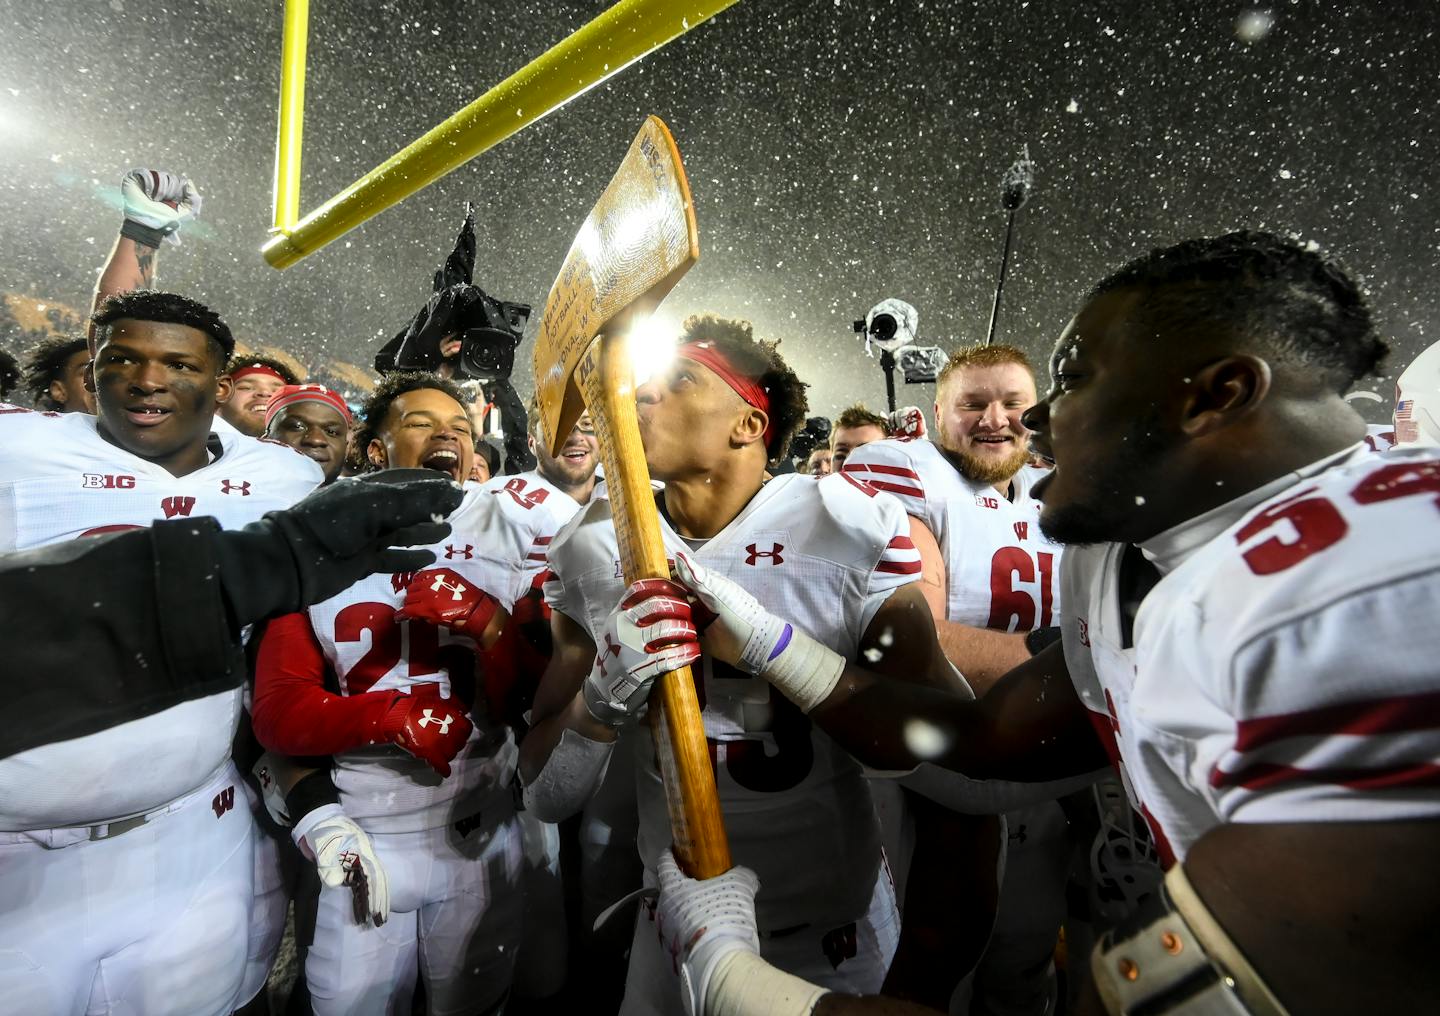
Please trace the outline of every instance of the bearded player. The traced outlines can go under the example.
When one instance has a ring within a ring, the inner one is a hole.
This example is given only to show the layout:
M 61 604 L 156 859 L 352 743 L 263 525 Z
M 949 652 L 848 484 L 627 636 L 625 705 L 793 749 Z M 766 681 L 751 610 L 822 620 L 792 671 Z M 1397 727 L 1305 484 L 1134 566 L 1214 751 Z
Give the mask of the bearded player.
M 917 580 L 919 566 L 901 506 L 848 477 L 768 476 L 766 463 L 781 456 L 806 410 L 803 386 L 770 344 L 755 341 L 747 324 L 703 316 L 688 321 L 672 366 L 636 390 L 640 430 L 651 475 L 667 485 L 657 499 L 666 544 L 672 554 L 686 550 L 738 581 L 849 659 L 872 652 L 883 671 L 953 687 L 954 676 L 939 650 Z M 882 864 L 878 828 L 865 779 L 856 763 L 806 720 L 799 709 L 752 678 L 707 657 L 694 664 L 733 854 L 769 873 L 769 888 L 758 901 L 767 955 L 783 967 L 849 990 L 874 990 L 884 976 L 898 930 L 893 894 Z M 551 544 L 546 594 L 554 612 L 555 656 L 536 701 L 536 723 L 523 745 L 521 770 L 527 799 L 543 817 L 558 820 L 584 804 L 617 747 L 637 752 L 640 857 L 653 864 L 652 845 L 668 843 L 669 821 L 648 727 L 634 723 L 654 676 L 697 657 L 687 606 L 669 582 L 623 585 L 608 499 L 593 501 Z M 662 974 L 669 963 L 641 918 L 632 950 L 623 1013 L 680 1012 L 682 999 Z
M 449 518 L 450 539 L 433 547 L 437 564 L 416 574 L 374 575 L 328 601 L 269 623 L 257 659 L 254 721 L 257 735 L 266 748 L 291 756 L 335 756 L 331 774 L 340 799 L 293 818 L 296 843 L 317 858 L 327 837 L 342 828 L 383 874 L 388 905 L 359 910 L 343 885 L 321 889 L 304 970 L 316 1013 L 381 1014 L 408 1009 L 420 974 L 431 1014 L 498 1012 L 508 992 L 523 910 L 520 882 L 521 838 L 511 792 L 516 752 L 509 728 L 490 715 L 475 664 L 476 648 L 492 643 L 529 578 L 525 561 L 534 533 L 510 522 L 497 497 L 468 485 L 465 500 Z M 459 482 L 470 474 L 474 452 L 469 420 L 454 383 L 429 374 L 393 373 L 383 380 L 361 410 L 358 438 L 371 467 L 435 469 Z
M 1095 949 L 1090 968 L 1109 1012 L 1424 1012 L 1440 994 L 1433 919 L 1440 897 L 1431 869 L 1440 838 L 1434 760 L 1440 752 L 1434 604 L 1440 579 L 1440 460 L 1431 449 L 1398 449 L 1377 457 L 1364 445 L 1365 425 L 1342 396 L 1385 355 L 1363 293 L 1343 271 L 1309 246 L 1263 233 L 1245 232 L 1180 244 L 1137 259 L 1099 284 L 1056 343 L 1050 395 L 1025 417 L 1037 448 L 1057 465 L 1038 490 L 1046 532 L 1071 546 L 1063 575 L 1063 640 L 1016 669 L 976 704 L 875 679 L 831 654 L 835 685 L 810 716 L 876 765 L 928 767 L 956 778 L 1039 780 L 1082 769 L 1103 750 L 1115 760 L 1168 865 L 1163 891 Z M 784 983 L 786 1002 L 761 1010 L 752 988 L 773 996 L 783 977 L 758 965 L 744 920 L 748 872 L 691 884 L 666 868 L 683 916 L 669 908 L 670 933 L 689 957 L 698 1011 L 830 1014 L 898 1010 Z M 718 615 L 707 649 L 813 694 L 784 664 L 795 640 L 771 658 L 778 621 L 735 585 L 711 580 L 678 562 L 682 577 Z M 939 732 L 943 750 L 921 758 L 900 734 L 922 718 Z M 709 922 L 714 936 L 687 937 Z
M 9 917 L 0 931 L 0 994 L 16 1012 L 122 1011 L 153 1013 L 223 1013 L 249 999 L 242 986 L 252 901 L 254 825 L 245 788 L 229 758 L 243 694 L 237 680 L 226 688 L 91 736 L 31 750 L 0 763 L 0 905 Z M 320 468 L 292 450 L 211 432 L 211 415 L 234 338 L 215 312 L 181 296 L 135 291 L 106 301 L 95 316 L 96 351 L 93 380 L 98 416 L 2 410 L 0 426 L 0 550 L 24 549 L 176 518 L 213 516 L 229 529 L 298 500 L 321 481 Z
M 966 347 L 953 354 L 937 379 L 934 409 L 938 440 L 881 440 L 853 449 L 843 469 L 900 500 L 911 517 L 911 536 L 925 565 L 922 582 L 943 649 L 977 693 L 1058 635 L 1057 579 L 1061 548 L 1039 531 L 1039 504 L 1029 492 L 1046 471 L 1030 466 L 1029 432 L 1021 417 L 1038 402 L 1034 374 L 1025 353 L 1010 345 Z M 1008 814 L 1004 887 L 996 927 L 965 930 L 933 890 L 954 862 L 952 840 L 962 829 L 919 837 L 914 855 L 916 895 L 907 900 L 908 923 L 901 953 L 907 964 L 891 977 L 938 1004 L 975 955 L 975 934 L 990 940 L 973 989 L 987 1007 L 1009 1013 L 1046 1012 L 1052 990 L 1051 957 L 1062 918 L 1070 854 L 1065 815 L 1056 803 L 1048 803 Z M 949 927 L 955 934 L 947 961 L 918 945 L 913 933 L 922 926 Z M 986 916 L 978 902 L 994 893 L 993 878 L 977 870 L 971 874 L 983 884 L 953 886 L 950 893 L 974 895 L 978 904 L 969 911 L 983 924 Z M 918 822 L 963 822 L 925 814 L 925 804 L 910 799 Z

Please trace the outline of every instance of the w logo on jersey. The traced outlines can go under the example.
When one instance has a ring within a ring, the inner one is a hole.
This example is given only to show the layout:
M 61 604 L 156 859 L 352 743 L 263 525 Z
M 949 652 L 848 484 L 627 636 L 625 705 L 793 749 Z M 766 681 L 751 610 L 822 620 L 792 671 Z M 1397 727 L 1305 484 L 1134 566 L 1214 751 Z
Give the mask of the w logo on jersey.
M 232 494 L 237 493 L 243 496 L 250 496 L 250 481 L 244 481 L 235 483 L 230 480 L 226 479 L 221 481 L 222 485 L 221 494 Z
M 416 575 L 416 572 L 401 572 L 391 574 L 392 589 L 395 593 L 399 593 L 407 588 Z
M 1013 526 L 1017 539 L 1024 540 L 1028 539 L 1028 522 L 1022 521 L 1014 522 Z
M 197 499 L 193 496 L 173 496 L 162 499 L 161 505 L 165 516 L 168 520 L 177 516 L 190 516 Z
M 783 564 L 781 553 L 784 549 L 783 545 L 774 543 L 771 550 L 759 551 L 756 544 L 751 544 L 746 547 L 747 552 L 746 565 L 756 566 L 761 558 L 768 559 L 771 566 L 777 566 Z
M 234 808 L 235 789 L 233 785 L 226 788 L 214 797 L 212 806 L 217 818 L 221 818 L 227 812 Z

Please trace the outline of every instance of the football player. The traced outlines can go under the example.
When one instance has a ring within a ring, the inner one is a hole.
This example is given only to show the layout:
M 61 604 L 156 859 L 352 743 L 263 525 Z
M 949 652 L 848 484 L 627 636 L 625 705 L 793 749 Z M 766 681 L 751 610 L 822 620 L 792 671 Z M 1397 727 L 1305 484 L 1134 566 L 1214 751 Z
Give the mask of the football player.
M 235 358 L 226 370 L 231 382 L 228 392 L 217 406 L 216 418 L 246 436 L 259 437 L 265 433 L 267 408 L 271 399 L 286 386 L 296 386 L 299 380 L 289 366 L 275 358 L 249 355 Z
M 534 535 L 510 522 L 496 497 L 471 484 L 460 507 L 450 515 L 451 537 L 434 547 L 436 566 L 414 573 L 373 575 L 333 598 L 268 624 L 257 658 L 254 724 L 262 745 L 289 756 L 335 756 L 331 774 L 340 800 L 292 817 L 296 842 L 325 870 L 304 970 L 316 1013 L 382 1014 L 409 1008 L 418 973 L 423 974 L 430 1013 L 497 1012 L 508 992 L 523 909 L 520 881 L 521 839 L 512 793 L 516 748 L 508 727 L 491 717 L 476 676 L 475 649 L 492 643 L 529 578 L 525 562 Z M 399 372 L 386 375 L 360 412 L 358 439 L 372 468 L 432 469 L 459 482 L 470 475 L 474 450 L 462 395 L 452 382 L 430 374 Z M 367 864 L 371 898 L 360 902 L 334 875 L 325 847 L 339 838 Z
M 242 692 L 232 685 L 100 733 L 20 753 L 0 763 L 0 901 L 9 918 L 0 934 L 0 992 L 17 1011 L 48 1012 L 84 1007 L 164 1013 L 222 1013 L 247 1000 L 260 985 L 243 982 L 253 880 L 254 826 L 248 794 L 230 759 Z M 229 384 L 220 374 L 234 347 L 230 331 L 213 311 L 179 295 L 140 290 L 108 299 L 94 317 L 96 349 L 92 382 L 98 415 L 38 413 L 8 406 L 0 416 L 0 550 L 23 549 L 185 517 L 213 516 L 229 529 L 296 502 L 322 480 L 318 465 L 286 448 L 210 432 L 215 399 Z M 34 893 L 48 885 L 43 903 Z
M 1243 232 L 1178 244 L 1135 260 L 1097 285 L 1055 345 L 1050 394 L 1025 417 L 1037 449 L 1056 463 L 1037 491 L 1047 534 L 1070 545 L 1062 578 L 1063 640 L 1015 669 L 977 703 L 872 677 L 827 649 L 829 662 L 793 671 L 785 657 L 815 650 L 793 636 L 780 647 L 783 623 L 737 586 L 677 561 L 680 577 L 718 617 L 706 635 L 706 650 L 815 702 L 817 671 L 836 678 L 809 716 L 873 764 L 982 778 L 1040 780 L 1090 764 L 1103 748 L 1123 775 L 1135 806 L 1148 820 L 1168 868 L 1163 892 L 1096 948 L 1090 968 L 1109 1012 L 1422 1012 L 1440 993 L 1432 929 L 1440 891 L 1429 870 L 1440 841 L 1440 797 L 1433 788 L 1440 733 L 1431 709 L 1440 696 L 1433 611 L 1440 574 L 1440 459 L 1428 448 L 1371 454 L 1362 421 L 1342 396 L 1385 355 L 1363 293 L 1342 270 L 1310 246 L 1264 233 Z M 755 961 L 735 923 L 710 905 L 721 894 L 743 915 L 748 873 L 734 871 L 725 881 L 691 886 L 672 876 L 685 916 L 667 925 L 698 966 L 687 973 L 695 1011 L 758 1012 L 757 1001 L 787 993 L 768 1013 L 887 1011 L 868 1001 L 810 991 Z M 714 917 L 728 957 L 684 935 Z M 930 726 L 930 750 L 918 753 L 902 734 L 915 721 Z
M 326 485 L 333 482 L 344 467 L 350 432 L 353 422 L 350 410 L 342 395 L 320 384 L 286 386 L 280 389 L 268 403 L 265 414 L 264 435 L 269 438 L 287 444 L 318 463 L 324 472 Z
M 1029 465 L 1029 435 L 1021 417 L 1038 401 L 1033 369 L 1023 351 L 1008 345 L 974 346 L 953 353 L 937 379 L 934 408 L 937 436 L 935 441 L 900 438 L 869 442 L 852 451 L 843 469 L 898 499 L 911 517 L 910 533 L 924 565 L 922 582 L 943 649 L 978 694 L 1058 634 L 1057 577 L 1062 549 L 1039 530 L 1039 504 L 1029 492 L 1046 471 Z M 939 1005 L 974 959 L 975 939 L 990 941 L 974 987 L 993 1009 L 1010 1013 L 1045 1012 L 1050 1003 L 1052 972 L 1050 962 L 1063 912 L 1070 854 L 1065 815 L 1053 801 L 1008 814 L 1004 886 L 996 928 L 965 929 L 933 887 L 954 864 L 952 839 L 963 834 L 964 820 L 928 814 L 928 806 L 910 799 L 918 834 L 914 855 L 915 893 L 907 893 L 907 925 L 892 982 L 908 982 L 911 991 Z M 967 913 L 986 926 L 990 915 L 978 902 L 993 897 L 995 865 L 985 863 L 969 874 L 987 884 L 953 886 L 950 894 L 965 893 L 978 901 Z M 927 822 L 954 825 L 952 830 L 926 830 Z M 928 930 L 949 928 L 953 943 Z M 894 788 L 881 785 L 876 795 L 894 794 Z M 942 958 L 931 951 L 937 947 L 951 954 Z
M 806 720 L 802 710 L 758 680 L 708 656 L 699 660 L 688 608 L 668 581 L 624 585 L 608 498 L 597 498 L 551 542 L 546 595 L 551 607 L 556 653 L 536 698 L 535 723 L 521 748 L 526 800 L 542 817 L 557 820 L 579 809 L 598 783 L 615 748 L 636 752 L 640 857 L 650 865 L 669 836 L 669 820 L 649 728 L 634 722 L 655 675 L 693 661 L 732 851 L 770 879 L 759 904 L 766 954 L 783 967 L 849 990 L 874 991 L 883 977 L 897 938 L 897 914 L 868 789 L 858 764 Z M 699 316 L 688 320 L 672 365 L 636 389 L 640 431 L 651 476 L 666 485 L 656 496 L 666 546 L 672 554 L 687 550 L 735 580 L 849 660 L 872 654 L 883 672 L 953 688 L 958 683 L 940 651 L 916 580 L 920 568 L 901 506 L 851 477 L 768 476 L 766 464 L 780 457 L 806 410 L 804 387 L 770 344 L 754 340 L 749 324 Z M 623 1012 L 680 1012 L 682 999 L 662 974 L 669 964 L 642 917 L 637 923 Z

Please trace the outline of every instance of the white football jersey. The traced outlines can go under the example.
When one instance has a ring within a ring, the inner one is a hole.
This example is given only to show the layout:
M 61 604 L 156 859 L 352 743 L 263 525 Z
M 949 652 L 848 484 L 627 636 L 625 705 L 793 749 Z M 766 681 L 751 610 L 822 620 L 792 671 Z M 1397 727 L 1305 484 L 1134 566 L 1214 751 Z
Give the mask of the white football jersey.
M 769 684 L 705 657 L 696 666 L 703 721 L 716 767 L 718 791 L 733 857 L 758 872 L 763 886 L 756 909 L 762 932 L 809 924 L 826 930 L 865 915 L 880 864 L 878 825 L 861 767 Z M 813 479 L 792 474 L 772 478 L 725 529 L 694 549 L 660 519 L 668 551 L 687 550 L 706 567 L 739 583 L 771 610 L 853 661 L 874 612 L 896 588 L 919 578 L 920 564 L 899 505 L 846 476 Z M 608 499 L 597 497 L 551 543 L 546 597 L 551 606 L 582 626 L 596 642 L 625 589 Z M 638 751 L 639 851 L 649 869 L 672 836 L 648 723 L 624 733 Z
M 929 440 L 888 440 L 866 444 L 852 452 L 842 470 L 897 498 L 908 513 L 926 524 L 938 541 L 947 570 L 947 621 L 1019 633 L 1059 623 L 1058 576 L 1062 548 L 1041 534 L 1038 523 L 1040 504 L 1028 492 L 1045 470 L 1025 466 L 1012 480 L 1012 498 L 1003 497 L 990 485 L 963 477 L 938 447 Z
M 547 480 L 536 469 L 510 476 L 497 476 L 483 484 L 481 489 L 494 496 L 509 518 L 518 526 L 532 534 L 526 557 L 527 568 L 536 573 L 545 567 L 548 547 L 555 535 L 583 507 L 574 498 Z
M 494 794 L 509 798 L 517 752 L 508 727 L 487 718 L 484 695 L 477 695 L 473 641 L 464 634 L 424 622 L 395 620 L 412 578 L 434 571 L 438 581 L 455 582 L 438 571 L 446 568 L 494 596 L 507 611 L 528 586 L 531 573 L 525 562 L 531 536 L 508 520 L 497 500 L 474 484 L 467 484 L 464 501 L 448 519 L 453 531 L 444 541 L 431 546 L 437 562 L 418 573 L 378 574 L 367 577 L 335 597 L 307 609 L 310 624 L 342 696 L 410 689 L 423 684 L 438 684 L 442 698 L 456 698 L 461 710 L 473 708 L 474 733 L 452 764 L 452 775 L 444 780 L 425 763 L 393 745 L 381 744 L 340 754 L 334 757 L 333 775 L 345 813 L 373 832 L 403 832 L 434 828 L 494 810 Z
M 1396 443 L 1395 428 L 1393 424 L 1367 424 L 1364 442 L 1372 451 L 1383 453 L 1394 447 Z
M 160 519 L 213 516 L 227 529 L 257 521 L 266 512 L 292 505 L 319 484 L 324 476 L 316 463 L 286 446 L 233 433 L 211 434 L 211 463 L 180 478 L 104 439 L 97 430 L 97 417 L 81 414 L 40 413 L 0 404 L 0 551 L 22 550 L 86 536 L 145 527 Z M 0 761 L 0 830 L 19 830 L 93 824 L 149 812 L 199 787 L 228 759 L 242 698 L 238 687 L 70 741 L 46 745 Z
M 1142 548 L 1162 576 L 1140 605 L 1130 645 L 1122 632 L 1118 579 L 1125 547 L 1109 544 L 1073 548 L 1066 559 L 1064 645 L 1071 678 L 1123 776 L 1133 802 L 1150 823 L 1165 863 L 1182 858 L 1206 830 L 1228 822 L 1382 821 L 1440 817 L 1440 723 L 1436 719 L 1440 695 L 1440 637 L 1435 624 L 1440 597 L 1440 457 L 1434 450 L 1394 451 L 1375 457 L 1364 443 L 1150 540 Z

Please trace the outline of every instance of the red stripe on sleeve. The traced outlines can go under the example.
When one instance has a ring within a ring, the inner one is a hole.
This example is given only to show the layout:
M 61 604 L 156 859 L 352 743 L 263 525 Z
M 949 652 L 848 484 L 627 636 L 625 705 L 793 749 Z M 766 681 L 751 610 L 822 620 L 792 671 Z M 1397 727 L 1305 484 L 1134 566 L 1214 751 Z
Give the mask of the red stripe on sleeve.
M 1237 723 L 1235 751 L 1248 752 L 1277 741 L 1294 737 L 1347 735 L 1364 736 L 1440 728 L 1440 691 L 1414 695 L 1398 696 L 1344 703 L 1308 710 L 1243 720 Z
M 915 550 L 914 544 L 908 536 L 900 535 L 891 539 L 886 549 L 909 550 Z
M 369 693 L 347 697 L 331 693 L 323 687 L 328 665 L 306 615 L 297 612 L 268 622 L 256 659 L 252 725 L 257 738 L 266 748 L 291 755 L 329 755 L 377 742 L 377 729 L 398 692 Z
M 863 471 L 910 478 L 919 481 L 921 478 L 918 473 L 911 469 L 903 467 L 871 463 L 862 463 L 852 464 L 848 463 L 841 467 L 843 472 L 858 471 Z
M 882 573 L 903 575 L 918 574 L 922 571 L 922 564 L 918 561 L 897 561 L 881 560 L 877 565 L 875 570 Z
M 1426 762 L 1416 762 L 1370 768 L 1335 768 L 1307 769 L 1278 764 L 1258 763 L 1234 772 L 1212 770 L 1209 782 L 1215 788 L 1241 787 L 1251 791 L 1267 789 L 1285 783 L 1316 783 L 1342 786 L 1355 790 L 1379 790 L 1424 787 L 1440 787 L 1440 765 Z

